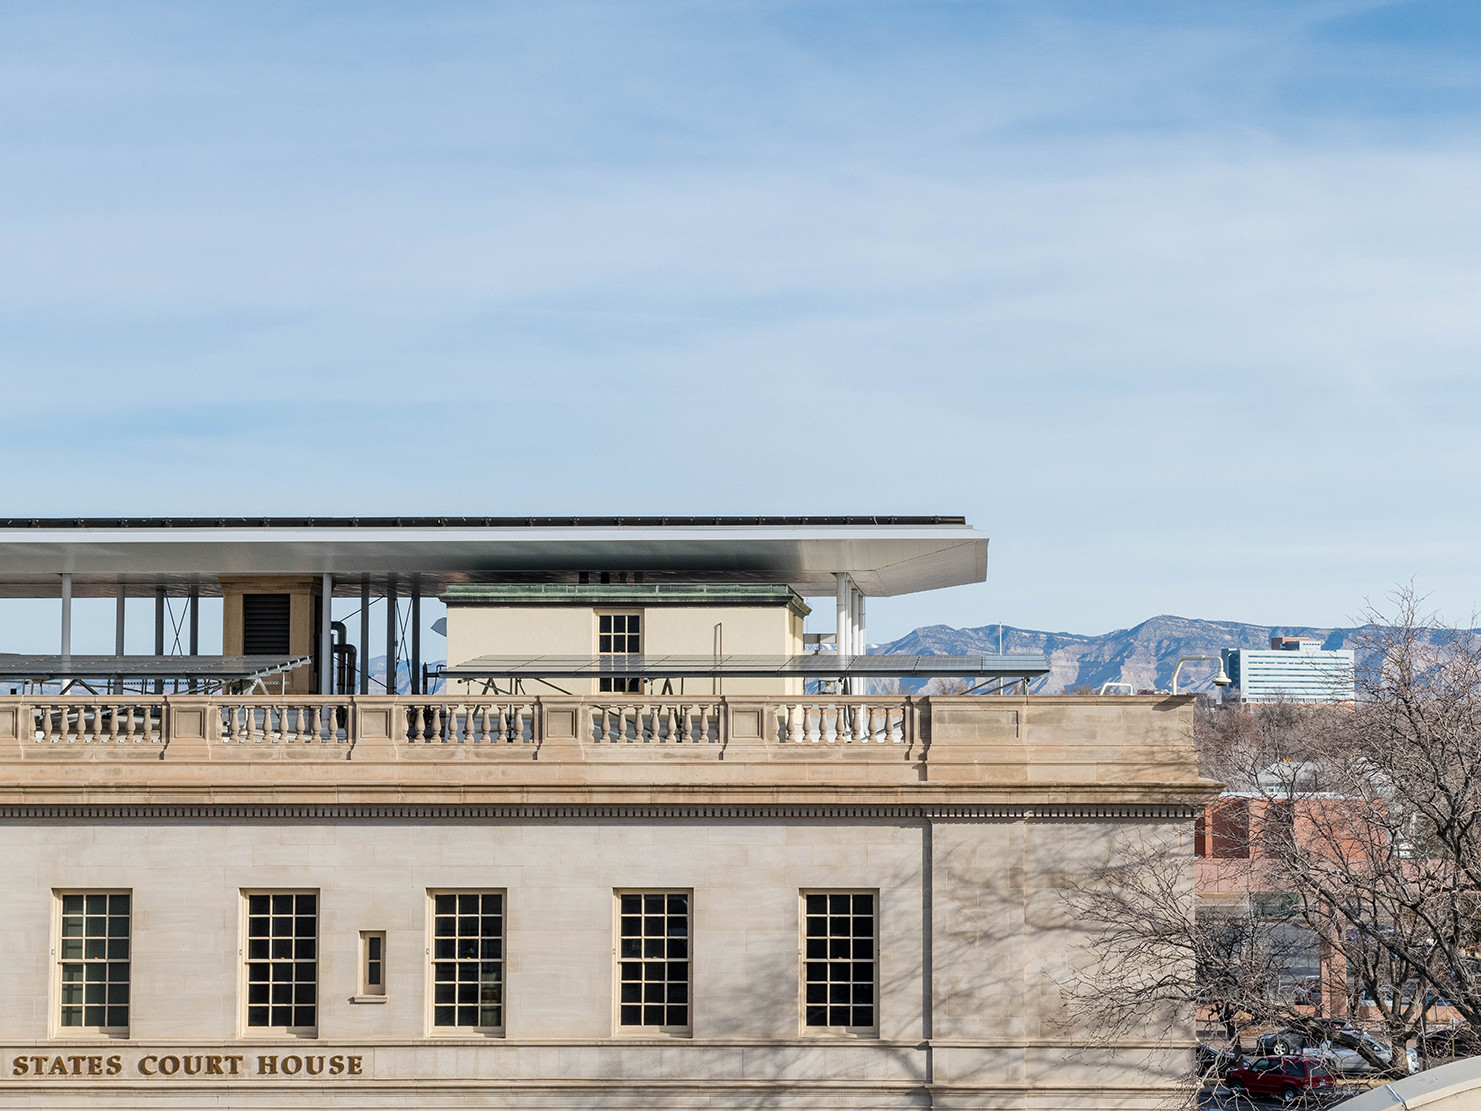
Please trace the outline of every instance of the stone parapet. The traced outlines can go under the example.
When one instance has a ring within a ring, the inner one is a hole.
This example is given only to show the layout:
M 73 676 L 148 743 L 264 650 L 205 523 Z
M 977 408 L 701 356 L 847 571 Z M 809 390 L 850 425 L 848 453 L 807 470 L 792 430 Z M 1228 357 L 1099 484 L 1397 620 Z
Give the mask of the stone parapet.
M 383 804 L 410 803 L 639 805 L 661 803 L 705 805 L 1060 806 L 1191 805 L 1214 794 L 1215 786 L 1198 778 L 1188 698 L 818 696 L 794 698 L 483 698 L 170 695 L 69 698 L 0 697 L 0 804 L 107 802 L 138 804 L 196 801 L 222 803 Z

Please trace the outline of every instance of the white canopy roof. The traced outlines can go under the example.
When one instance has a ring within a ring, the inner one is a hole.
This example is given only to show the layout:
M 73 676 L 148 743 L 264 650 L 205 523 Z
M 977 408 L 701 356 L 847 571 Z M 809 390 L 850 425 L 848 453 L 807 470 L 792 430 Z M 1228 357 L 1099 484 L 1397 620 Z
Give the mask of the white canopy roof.
M 61 573 L 71 573 L 76 596 L 112 595 L 121 582 L 129 594 L 150 594 L 160 584 L 174 590 L 194 585 L 204 594 L 214 594 L 218 575 L 338 575 L 338 592 L 357 594 L 361 575 L 382 585 L 388 576 L 421 575 L 423 593 L 433 593 L 449 583 L 495 580 L 507 575 L 582 572 L 634 572 L 720 580 L 785 583 L 804 596 L 833 594 L 835 573 L 847 572 L 866 596 L 891 596 L 986 580 L 988 535 L 953 517 L 792 518 L 573 518 L 256 519 L 143 519 L 0 521 L 0 597 L 57 597 Z

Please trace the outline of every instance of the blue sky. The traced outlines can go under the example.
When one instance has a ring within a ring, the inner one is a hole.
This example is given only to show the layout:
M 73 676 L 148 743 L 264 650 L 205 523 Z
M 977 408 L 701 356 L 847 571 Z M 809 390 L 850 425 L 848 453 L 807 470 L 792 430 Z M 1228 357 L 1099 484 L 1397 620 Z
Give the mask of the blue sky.
M 436 3 L 6 4 L 0 11 L 0 356 L 6 412 L 1 515 L 166 514 L 961 513 L 994 536 L 988 584 L 872 606 L 873 640 L 933 621 L 1105 632 L 1160 612 L 1274 623 L 1339 624 L 1409 579 L 1457 620 L 1481 603 L 1477 354 L 1481 346 L 1481 5 L 1470 3 Z

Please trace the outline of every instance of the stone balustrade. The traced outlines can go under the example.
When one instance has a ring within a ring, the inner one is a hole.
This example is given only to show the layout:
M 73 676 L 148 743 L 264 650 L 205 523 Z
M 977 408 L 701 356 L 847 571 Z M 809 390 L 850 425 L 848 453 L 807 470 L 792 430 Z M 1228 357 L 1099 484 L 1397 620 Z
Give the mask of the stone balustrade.
M 1205 792 L 1191 738 L 1191 698 L 1063 696 L 686 696 L 413 696 L 209 695 L 200 693 L 159 696 L 0 696 L 0 804 L 77 804 L 99 789 L 128 802 L 227 800 L 242 803 L 443 804 L 452 785 L 461 801 L 505 805 L 557 805 L 579 796 L 586 804 L 636 805 L 678 798 L 715 803 L 895 805 L 909 797 L 925 805 L 1075 805 L 1176 804 Z
M 177 737 L 172 711 L 184 711 L 189 724 L 183 737 L 230 745 L 298 744 L 343 745 L 365 740 L 402 740 L 411 745 L 537 745 L 545 742 L 547 712 L 582 723 L 576 735 L 600 745 L 716 745 L 728 742 L 730 710 L 740 708 L 751 725 L 751 737 L 783 745 L 909 745 L 915 732 L 911 698 L 815 696 L 761 699 L 691 698 L 624 696 L 451 699 L 432 696 L 380 697 L 281 695 L 60 696 L 0 697 L 0 738 L 11 736 L 34 745 L 168 744 Z M 367 713 L 376 721 L 368 736 L 360 726 Z M 553 737 L 572 736 L 560 730 Z

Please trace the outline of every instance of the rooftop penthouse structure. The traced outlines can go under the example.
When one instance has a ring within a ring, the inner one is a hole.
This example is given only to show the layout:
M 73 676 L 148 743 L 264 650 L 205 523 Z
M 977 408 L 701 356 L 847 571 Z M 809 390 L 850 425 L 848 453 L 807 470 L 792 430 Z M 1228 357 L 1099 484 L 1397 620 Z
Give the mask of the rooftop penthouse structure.
M 1150 1016 L 1143 1034 L 1111 1043 L 1067 1005 L 1064 986 L 1096 941 L 1063 898 L 1067 887 L 1099 873 L 1128 831 L 1192 862 L 1192 817 L 1218 788 L 1199 779 L 1186 697 L 1030 697 L 1024 683 L 1047 669 L 1038 657 L 881 657 L 864 653 L 865 599 L 984 580 L 988 538 L 958 518 L 464 519 L 0 521 L 0 596 L 60 599 L 60 653 L 1 659 L 0 809 L 0 922 L 7 990 L 0 998 L 0 1093 L 32 1107 L 804 1108 L 1151 1108 L 1185 1084 L 1193 1016 Z M 222 654 L 131 655 L 71 655 L 70 598 L 197 600 L 222 598 Z M 448 666 L 442 691 L 423 690 L 417 620 L 399 621 L 432 595 L 447 602 Z M 989 693 L 949 697 L 876 692 L 873 680 L 967 676 Z M 410 691 L 374 687 L 366 664 L 382 635 L 387 657 L 412 661 Z M 834 611 L 833 646 L 810 642 L 800 627 L 808 608 Z M 358 621 L 335 621 L 332 598 L 360 599 Z M 369 626 L 370 600 L 384 599 L 384 627 Z

